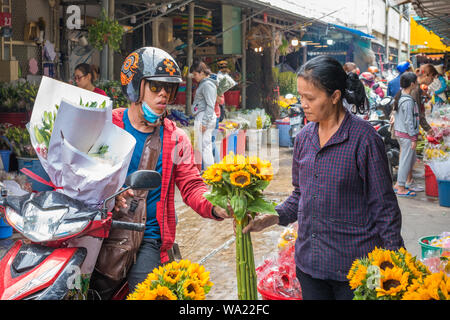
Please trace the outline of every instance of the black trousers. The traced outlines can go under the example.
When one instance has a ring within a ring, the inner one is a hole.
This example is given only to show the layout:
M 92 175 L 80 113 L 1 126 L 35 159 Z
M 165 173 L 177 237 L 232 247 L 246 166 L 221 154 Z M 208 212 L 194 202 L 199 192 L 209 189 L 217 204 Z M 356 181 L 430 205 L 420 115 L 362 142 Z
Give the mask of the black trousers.
M 353 292 L 350 287 L 348 281 L 325 280 L 313 278 L 309 275 L 303 272 L 297 267 L 296 270 L 296 274 L 301 286 L 302 290 L 302 294 L 303 300 L 353 300 Z

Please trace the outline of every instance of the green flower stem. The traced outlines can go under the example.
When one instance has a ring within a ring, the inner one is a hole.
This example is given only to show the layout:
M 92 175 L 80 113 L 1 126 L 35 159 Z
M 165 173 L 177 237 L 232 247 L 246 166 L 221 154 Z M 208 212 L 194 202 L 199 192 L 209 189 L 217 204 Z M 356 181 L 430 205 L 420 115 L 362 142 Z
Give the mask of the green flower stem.
M 256 275 L 251 237 L 250 233 L 243 234 L 242 230 L 248 223 L 248 218 L 246 217 L 241 221 L 236 220 L 236 267 L 238 287 L 238 296 L 239 300 L 257 300 Z

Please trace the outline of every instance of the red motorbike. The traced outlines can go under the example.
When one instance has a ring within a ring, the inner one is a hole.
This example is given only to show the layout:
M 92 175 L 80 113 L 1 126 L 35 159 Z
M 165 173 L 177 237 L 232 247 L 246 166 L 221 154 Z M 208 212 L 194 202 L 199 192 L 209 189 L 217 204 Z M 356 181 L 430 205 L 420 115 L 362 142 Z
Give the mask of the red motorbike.
M 145 231 L 145 224 L 116 221 L 112 219 L 112 213 L 107 211 L 107 203 L 118 195 L 129 189 L 140 190 L 154 190 L 161 184 L 161 176 L 158 172 L 150 170 L 139 170 L 129 175 L 125 182 L 126 187 L 104 201 L 102 209 L 91 210 L 81 202 L 56 191 L 49 191 L 27 194 L 23 196 L 8 196 L 5 189 L 1 189 L 0 209 L 7 221 L 14 229 L 25 237 L 28 241 L 18 240 L 4 253 L 0 260 L 0 273 L 3 277 L 0 281 L 0 300 L 59 300 L 68 299 L 74 295 L 74 290 L 79 290 L 73 286 L 74 280 L 88 253 L 88 249 L 81 247 L 70 247 L 67 242 L 71 239 L 87 236 L 98 238 L 107 238 L 111 228 L 121 228 L 141 232 Z M 128 286 L 124 280 L 112 298 L 117 299 L 125 297 Z M 88 298 L 85 294 L 81 298 Z

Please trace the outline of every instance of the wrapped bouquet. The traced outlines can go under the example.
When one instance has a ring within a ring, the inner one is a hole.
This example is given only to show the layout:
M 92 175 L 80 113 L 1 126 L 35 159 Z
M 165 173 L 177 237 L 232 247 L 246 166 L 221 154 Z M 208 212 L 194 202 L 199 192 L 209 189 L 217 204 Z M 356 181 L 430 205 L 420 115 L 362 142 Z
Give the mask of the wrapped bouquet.
M 33 147 L 36 151 L 42 165 L 54 185 L 60 188 L 59 191 L 75 199 L 82 201 L 91 206 L 96 207 L 100 205 L 104 199 L 115 193 L 123 184 L 126 178 L 127 170 L 135 144 L 135 139 L 124 130 L 112 124 L 112 103 L 109 98 L 47 77 L 43 77 L 38 91 L 30 121 L 27 125 Z

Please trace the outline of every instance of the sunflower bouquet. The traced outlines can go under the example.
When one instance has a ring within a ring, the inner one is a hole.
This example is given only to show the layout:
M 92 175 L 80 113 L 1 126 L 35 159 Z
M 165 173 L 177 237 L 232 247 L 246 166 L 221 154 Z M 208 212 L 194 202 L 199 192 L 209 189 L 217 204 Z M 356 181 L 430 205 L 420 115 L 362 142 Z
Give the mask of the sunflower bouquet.
M 220 163 L 214 164 L 207 168 L 202 176 L 206 183 L 211 186 L 211 190 L 205 194 L 205 198 L 209 200 L 212 204 L 228 210 L 228 205 L 230 205 L 234 213 L 234 217 L 236 228 L 236 268 L 238 291 L 238 298 L 241 300 L 252 300 L 257 299 L 257 283 L 252 243 L 250 233 L 242 233 L 242 230 L 246 227 L 249 222 L 249 217 L 254 218 L 256 214 L 260 213 L 269 214 L 277 214 L 275 210 L 275 204 L 265 199 L 262 192 L 269 184 L 273 177 L 273 169 L 270 161 L 264 161 L 257 157 L 247 157 L 230 153 L 224 157 Z
M 154 269 L 147 277 L 145 281 L 137 285 L 135 291 L 128 295 L 127 300 L 205 300 L 205 296 L 210 290 L 213 285 L 209 278 L 209 272 L 205 272 L 205 267 L 196 263 L 192 263 L 188 260 L 181 260 L 172 262 Z
M 375 248 L 367 257 L 355 260 L 352 265 L 347 276 L 351 289 L 354 290 L 354 300 L 408 300 L 417 299 L 421 300 L 430 299 L 445 300 L 450 299 L 450 278 L 443 273 L 431 273 L 426 266 L 415 257 L 402 248 L 396 251 Z

